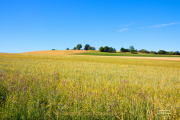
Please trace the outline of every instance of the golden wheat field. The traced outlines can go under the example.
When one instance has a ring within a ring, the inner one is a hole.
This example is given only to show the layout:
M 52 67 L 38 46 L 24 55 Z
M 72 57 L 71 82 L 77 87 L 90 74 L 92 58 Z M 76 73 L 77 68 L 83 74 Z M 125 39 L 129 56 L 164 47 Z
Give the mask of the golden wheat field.
M 0 119 L 4 120 L 15 119 L 81 119 L 85 120 L 90 119 L 110 119 L 125 120 L 129 119 L 148 120 L 167 120 L 169 119 L 176 120 L 180 119 L 180 61 L 172 61 L 154 60 L 138 59 L 114 57 L 102 57 L 80 56 L 49 54 L 36 54 L 32 53 L 14 54 L 0 53 Z

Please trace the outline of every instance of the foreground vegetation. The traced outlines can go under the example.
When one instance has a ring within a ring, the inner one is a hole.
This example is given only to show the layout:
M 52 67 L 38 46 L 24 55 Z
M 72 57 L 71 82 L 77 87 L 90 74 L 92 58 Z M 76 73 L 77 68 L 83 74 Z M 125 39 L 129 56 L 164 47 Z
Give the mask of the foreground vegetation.
M 138 54 L 124 53 L 119 53 L 121 52 L 117 53 L 112 53 L 106 52 L 92 51 L 86 51 L 88 52 L 80 53 L 76 53 L 73 55 L 90 55 L 105 56 L 129 56 L 144 57 L 180 57 L 180 55 L 168 55 L 154 54 Z
M 180 77 L 180 62 L 166 61 L 132 59 L 118 58 L 103 58 L 84 56 L 72 56 L 68 55 L 66 56 L 50 55 L 28 54 L 0 54 L 0 119 L 99 119 L 139 119 L 143 120 L 152 119 L 158 119 L 162 120 L 167 119 L 180 119 Z M 158 110 L 168 110 L 166 113 Z

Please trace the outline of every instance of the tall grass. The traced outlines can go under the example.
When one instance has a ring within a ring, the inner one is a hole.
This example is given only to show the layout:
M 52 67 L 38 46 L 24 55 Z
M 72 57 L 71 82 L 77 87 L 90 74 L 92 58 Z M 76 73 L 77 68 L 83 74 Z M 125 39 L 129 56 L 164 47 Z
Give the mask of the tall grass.
M 144 120 L 151 119 L 180 119 L 180 90 L 179 92 L 180 84 L 180 62 L 147 60 L 134 59 L 116 58 L 102 58 L 85 56 L 66 56 L 48 55 L 14 54 L 0 54 L 0 119 L 140 119 Z M 164 114 L 158 110 L 170 110 Z

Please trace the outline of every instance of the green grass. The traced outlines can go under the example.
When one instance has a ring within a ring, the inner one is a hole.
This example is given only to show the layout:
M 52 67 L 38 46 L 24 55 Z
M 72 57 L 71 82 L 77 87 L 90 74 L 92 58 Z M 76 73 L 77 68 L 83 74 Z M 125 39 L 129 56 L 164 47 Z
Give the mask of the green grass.
M 92 119 L 139 119 L 143 120 L 152 119 L 158 120 L 171 119 L 180 119 L 180 66 L 180 62 L 169 61 L 132 59 L 124 58 L 104 57 L 103 59 L 100 57 L 61 55 L 49 55 L 27 54 L 0 54 L 0 119 L 4 120 L 15 119 L 85 119 L 83 120 Z M 167 114 L 158 114 L 160 110 L 169 110 Z
M 76 53 L 72 55 L 89 55 L 104 56 L 129 56 L 144 57 L 180 57 L 180 55 L 165 55 L 151 54 L 138 54 L 124 53 L 113 53 L 103 52 L 93 51 L 89 51 L 85 53 Z

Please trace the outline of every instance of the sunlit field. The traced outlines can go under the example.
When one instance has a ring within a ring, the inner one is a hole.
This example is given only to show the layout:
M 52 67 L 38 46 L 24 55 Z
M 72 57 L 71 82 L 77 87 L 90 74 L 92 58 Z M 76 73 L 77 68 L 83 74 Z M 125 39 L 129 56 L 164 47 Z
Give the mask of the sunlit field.
M 154 60 L 134 59 L 110 57 L 102 57 L 80 56 L 64 55 L 32 54 L 12 54 L 0 53 L 0 119 L 4 120 L 5 119 L 53 119 L 81 119 L 85 120 L 90 119 L 116 119 L 125 120 L 129 119 L 148 120 L 167 120 L 169 119 L 176 120 L 180 119 L 180 61 L 168 61 Z

